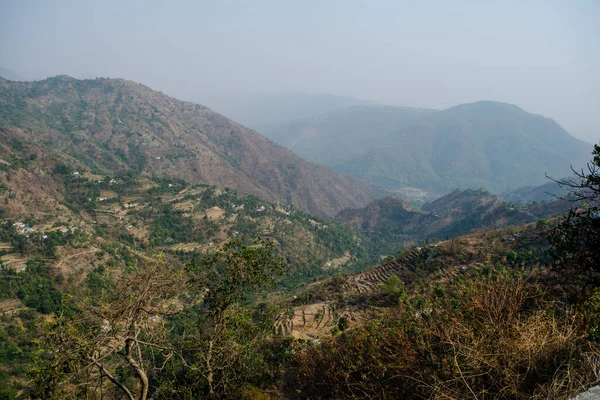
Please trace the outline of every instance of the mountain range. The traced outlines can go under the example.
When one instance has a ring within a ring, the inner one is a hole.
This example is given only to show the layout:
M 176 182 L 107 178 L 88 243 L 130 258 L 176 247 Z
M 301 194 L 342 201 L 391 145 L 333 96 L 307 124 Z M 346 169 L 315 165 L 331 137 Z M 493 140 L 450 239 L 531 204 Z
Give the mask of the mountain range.
M 560 200 L 522 206 L 515 206 L 483 189 L 475 190 L 456 190 L 429 203 L 424 204 L 421 209 L 417 209 L 405 200 L 392 196 L 376 200 L 362 208 L 345 210 L 336 215 L 336 220 L 347 225 L 378 242 L 383 248 L 396 246 L 401 243 L 404 247 L 417 244 L 421 241 L 431 239 L 444 239 L 466 234 L 475 230 L 488 230 L 532 222 L 566 213 L 572 204 L 568 201 Z
M 260 132 L 274 124 L 278 124 L 300 119 L 310 118 L 349 107 L 361 105 L 376 105 L 375 102 L 357 99 L 353 97 L 328 94 L 286 93 L 256 93 L 252 94 L 242 94 L 226 96 L 198 96 L 200 103 L 205 104 L 236 121 Z
M 11 70 L 6 68 L 0 67 L 0 79 L 2 79 L 14 81 L 25 81 L 26 79 L 22 76 L 15 72 Z
M 371 200 L 380 193 L 361 181 L 304 160 L 257 133 L 200 104 L 179 101 L 136 83 L 118 79 L 78 80 L 63 76 L 27 83 L 0 80 L 0 394 L 0 398 L 94 397 L 119 398 L 145 387 L 153 398 L 177 398 L 209 390 L 211 379 L 203 374 L 217 364 L 217 380 L 229 385 L 213 398 L 318 398 L 323 394 L 352 398 L 410 394 L 415 376 L 435 382 L 430 354 L 446 355 L 436 366 L 458 365 L 456 353 L 448 355 L 448 336 L 460 344 L 483 337 L 489 347 L 476 354 L 474 365 L 480 365 L 481 355 L 496 354 L 499 342 L 512 351 L 493 360 L 499 374 L 488 374 L 489 362 L 478 374 L 486 384 L 518 361 L 514 370 L 530 372 L 531 358 L 521 345 L 530 348 L 534 336 L 538 354 L 557 354 L 546 333 L 557 329 L 555 316 L 565 315 L 564 332 L 576 332 L 570 342 L 558 349 L 560 365 L 568 365 L 575 343 L 581 347 L 580 360 L 587 360 L 592 341 L 582 341 L 589 329 L 572 325 L 577 321 L 560 300 L 555 311 L 542 301 L 534 312 L 508 325 L 503 315 L 529 312 L 518 302 L 505 311 L 513 294 L 539 293 L 540 275 L 523 275 L 527 271 L 541 271 L 551 262 L 544 233 L 572 204 L 561 200 L 514 206 L 484 189 L 456 190 L 427 203 L 424 190 L 400 188 L 423 200 L 420 209 L 395 195 Z M 468 148 L 464 162 L 493 137 L 501 153 L 500 133 L 477 136 L 478 119 L 496 121 L 489 126 L 519 126 L 519 133 L 507 139 L 518 153 L 518 142 L 542 144 L 528 124 L 508 118 L 516 112 L 510 105 L 505 118 L 494 119 L 504 105 L 492 104 L 492 115 L 485 117 L 485 110 L 444 112 L 358 104 L 329 114 L 338 133 L 355 132 L 330 147 L 358 150 L 347 157 L 361 158 L 361 149 L 396 136 L 397 128 L 422 134 L 390 141 L 389 150 L 404 139 L 407 147 L 395 156 L 417 158 L 428 151 L 453 168 L 457 149 Z M 508 192 L 521 202 L 541 198 L 543 192 L 557 189 L 552 184 Z M 365 383 L 367 391 L 336 395 L 355 383 Z M 405 367 L 422 348 L 424 357 L 407 371 Z M 513 267 L 517 268 L 515 284 L 503 285 Z M 459 129 L 436 133 L 438 125 L 453 126 L 460 121 Z M 423 347 L 442 332 L 442 346 Z M 516 393 L 537 393 L 539 385 L 534 380 L 528 392 L 519 389 Z M 359 133 L 363 128 L 380 134 L 366 139 Z M 491 316 L 481 324 L 467 325 L 481 315 Z M 447 392 L 462 398 L 474 392 L 468 390 Z M 136 360 L 128 349 L 132 340 L 137 343 Z M 591 370 L 593 365 L 577 361 L 581 371 Z M 541 371 L 549 363 L 545 357 L 536 363 Z M 269 280 L 280 273 L 282 278 L 274 287 Z M 452 384 L 462 369 L 447 376 Z M 523 288 L 530 276 L 536 287 Z M 435 186 L 426 173 L 418 177 Z M 559 130 L 552 142 L 565 139 Z M 488 327 L 501 327 L 501 337 Z M 433 398 L 434 392 L 413 398 Z
M 64 75 L 40 81 L 32 82 L 13 82 L 0 79 L 0 154 L 3 161 L 12 164 L 15 160 L 34 153 L 42 164 L 63 163 L 78 169 L 104 174 L 130 170 L 141 175 L 184 179 L 189 182 L 228 187 L 252 194 L 269 201 L 288 203 L 315 214 L 332 216 L 344 208 L 362 206 L 374 197 L 374 192 L 367 184 L 335 172 L 326 167 L 307 162 L 252 130 L 245 127 L 204 106 L 198 104 L 180 101 L 133 82 L 119 79 L 77 80 Z
M 546 183 L 545 173 L 558 179 L 570 173 L 569 166 L 582 167 L 590 157 L 590 145 L 571 136 L 554 120 L 530 113 L 514 105 L 489 101 L 481 101 L 453 107 L 442 111 L 377 105 L 358 105 L 312 117 L 263 127 L 260 132 L 304 158 L 317 163 L 329 166 L 338 171 L 394 191 L 409 187 L 419 188 L 440 195 L 458 188 L 483 188 L 499 193 L 525 186 L 534 186 Z

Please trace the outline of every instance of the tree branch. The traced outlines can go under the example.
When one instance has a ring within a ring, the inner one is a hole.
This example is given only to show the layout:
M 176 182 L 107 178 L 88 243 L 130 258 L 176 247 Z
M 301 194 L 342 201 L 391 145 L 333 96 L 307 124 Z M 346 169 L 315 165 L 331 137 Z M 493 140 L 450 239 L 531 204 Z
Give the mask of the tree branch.
M 88 360 L 98 367 L 100 371 L 102 376 L 106 376 L 109 380 L 124 392 L 129 399 L 130 400 L 135 400 L 134 396 L 132 394 L 127 387 L 126 387 L 115 378 L 114 377 L 109 371 L 105 369 L 103 365 L 96 360 L 91 357 L 88 357 Z

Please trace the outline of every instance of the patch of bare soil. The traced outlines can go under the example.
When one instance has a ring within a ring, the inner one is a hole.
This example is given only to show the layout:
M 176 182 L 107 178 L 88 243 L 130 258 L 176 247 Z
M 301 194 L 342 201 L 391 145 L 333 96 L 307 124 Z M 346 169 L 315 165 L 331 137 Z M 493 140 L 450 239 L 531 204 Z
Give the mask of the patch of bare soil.
M 221 218 L 224 214 L 224 210 L 216 206 L 214 206 L 206 211 L 207 218 L 210 220 L 217 220 Z
M 0 300 L 0 315 L 11 315 L 19 311 L 20 310 L 25 308 L 25 306 L 17 299 L 7 299 L 5 300 Z
M 0 261 L 2 261 L 3 265 L 14 269 L 17 271 L 23 270 L 26 266 L 27 259 L 23 257 L 16 253 L 10 253 L 0 257 Z
M 55 266 L 62 274 L 70 274 L 81 269 L 85 271 L 90 270 L 92 261 L 96 260 L 95 253 L 99 251 L 99 249 L 95 247 L 85 248 L 58 247 L 56 252 L 58 259 L 58 261 Z

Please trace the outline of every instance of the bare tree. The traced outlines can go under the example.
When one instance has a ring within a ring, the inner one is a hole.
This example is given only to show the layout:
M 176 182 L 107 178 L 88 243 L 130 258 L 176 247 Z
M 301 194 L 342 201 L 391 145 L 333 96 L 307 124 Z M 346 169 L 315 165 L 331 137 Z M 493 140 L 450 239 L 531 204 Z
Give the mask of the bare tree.
M 572 179 L 553 180 L 566 189 L 571 193 L 571 199 L 577 202 L 577 207 L 573 207 L 547 235 L 553 247 L 557 266 L 570 269 L 575 272 L 585 274 L 600 283 L 597 274 L 600 270 L 600 145 L 595 145 L 592 153 L 593 157 L 592 161 L 587 164 L 587 172 L 583 170 L 579 171 L 573 170 L 575 175 Z
M 600 199 L 600 145 L 594 145 L 594 150 L 592 151 L 593 159 L 586 164 L 586 169 L 575 170 L 572 166 L 573 177 L 566 179 L 557 180 L 547 176 L 548 178 L 557 183 L 562 187 L 567 189 L 571 196 L 571 200 L 585 205 L 589 207 L 598 207 Z
M 265 332 L 270 332 L 273 324 L 257 324 L 250 312 L 240 305 L 246 295 L 273 281 L 284 269 L 283 261 L 274 254 L 272 244 L 260 242 L 251 247 L 235 240 L 225 244 L 215 253 L 206 255 L 199 261 L 190 262 L 186 268 L 171 268 L 163 259 L 156 262 L 142 262 L 134 272 L 115 273 L 101 293 L 83 299 L 66 302 L 75 304 L 75 310 L 64 312 L 48 322 L 45 336 L 41 341 L 42 353 L 29 371 L 36 389 L 33 395 L 42 398 L 119 398 L 147 400 L 151 385 L 170 368 L 184 376 L 184 384 L 196 392 L 200 389 L 207 397 L 221 397 L 234 386 L 243 384 L 245 379 L 260 362 L 255 353 Z M 163 388 L 176 396 L 177 387 Z
M 43 352 L 30 371 L 40 395 L 46 398 L 85 397 L 125 397 L 131 400 L 137 399 L 144 400 L 148 398 L 149 384 L 149 373 L 165 367 L 175 352 L 168 339 L 165 317 L 179 311 L 177 296 L 185 282 L 185 274 L 181 271 L 172 271 L 164 261 L 142 263 L 136 271 L 113 277 L 110 286 L 98 297 L 76 301 L 78 315 L 72 316 L 65 312 L 48 322 L 47 333 L 42 340 Z M 122 396 L 116 396 L 114 390 L 120 391 Z

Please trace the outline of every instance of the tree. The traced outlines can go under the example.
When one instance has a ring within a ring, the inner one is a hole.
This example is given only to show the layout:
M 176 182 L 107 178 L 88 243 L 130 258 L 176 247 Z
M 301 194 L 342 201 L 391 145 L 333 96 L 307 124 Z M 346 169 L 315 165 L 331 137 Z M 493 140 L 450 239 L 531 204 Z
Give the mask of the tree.
M 192 284 L 203 296 L 203 314 L 198 320 L 196 337 L 191 340 L 197 344 L 195 351 L 190 353 L 192 364 L 191 369 L 198 378 L 206 382 L 207 397 L 211 398 L 224 396 L 230 388 L 236 384 L 244 383 L 244 376 L 248 374 L 258 360 L 253 352 L 262 333 L 266 332 L 251 320 L 246 310 L 239 306 L 244 297 L 275 281 L 285 268 L 283 260 L 275 255 L 272 243 L 260 240 L 253 246 L 248 246 L 235 239 L 222 246 L 220 250 L 199 261 L 194 261 L 188 264 L 187 268 Z
M 558 180 L 553 180 L 570 192 L 570 199 L 576 203 L 578 207 L 573 207 L 549 233 L 548 237 L 553 247 L 558 266 L 578 271 L 583 273 L 600 272 L 600 145 L 594 145 L 593 158 L 587 165 L 587 171 L 582 170 L 578 171 L 572 169 L 575 175 L 572 179 Z
M 89 297 L 74 302 L 75 311 L 59 313 L 56 318 L 47 320 L 46 335 L 41 340 L 41 351 L 29 372 L 35 387 L 34 395 L 41 398 L 94 397 L 102 398 L 106 395 L 111 398 L 147 399 L 149 388 L 149 374 L 164 367 L 175 351 L 168 341 L 165 317 L 178 311 L 175 300 L 181 289 L 181 282 L 185 283 L 185 275 L 180 271 L 172 271 L 163 260 L 156 262 L 142 262 L 134 272 L 120 273 L 112 277 L 99 298 Z
M 65 398 L 121 398 L 146 400 L 149 396 L 186 397 L 191 393 L 202 393 L 210 397 L 219 397 L 246 382 L 248 377 L 259 376 L 255 371 L 267 369 L 258 351 L 266 332 L 271 332 L 274 313 L 253 313 L 241 305 L 245 296 L 272 282 L 285 269 L 282 260 L 274 254 L 272 244 L 262 241 L 251 247 L 233 239 L 215 253 L 189 263 L 185 269 L 169 264 L 162 258 L 156 261 L 139 260 L 138 266 L 129 271 L 114 271 L 107 277 L 95 278 L 92 296 L 64 299 L 62 312 L 46 321 L 45 335 L 40 341 L 40 351 L 35 362 L 28 370 L 34 387 L 31 397 L 52 399 Z

